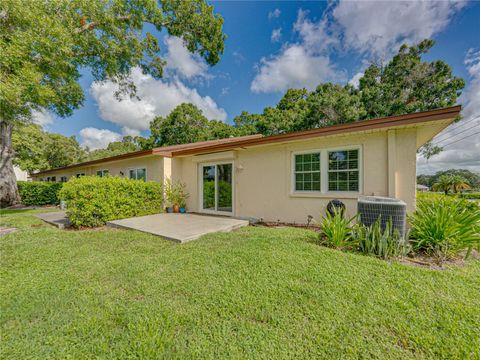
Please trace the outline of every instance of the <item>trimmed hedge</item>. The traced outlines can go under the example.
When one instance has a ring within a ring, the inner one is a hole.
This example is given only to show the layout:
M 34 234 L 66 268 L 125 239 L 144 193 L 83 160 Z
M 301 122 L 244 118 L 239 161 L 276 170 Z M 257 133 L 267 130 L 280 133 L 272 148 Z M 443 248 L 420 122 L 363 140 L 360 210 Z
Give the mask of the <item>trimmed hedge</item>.
M 36 182 L 18 181 L 17 184 L 22 204 L 25 205 L 57 205 L 60 201 L 58 197 L 58 193 L 62 187 L 63 183 L 58 182 Z
M 89 227 L 103 226 L 106 222 L 113 220 L 159 213 L 163 211 L 163 189 L 160 183 L 152 182 L 147 182 L 119 177 L 112 177 L 108 176 L 104 177 L 86 176 L 87 177 L 74 178 L 70 179 L 63 187 L 60 193 L 60 198 L 66 202 L 67 210 L 67 215 L 72 225 L 76 227 L 84 226 Z

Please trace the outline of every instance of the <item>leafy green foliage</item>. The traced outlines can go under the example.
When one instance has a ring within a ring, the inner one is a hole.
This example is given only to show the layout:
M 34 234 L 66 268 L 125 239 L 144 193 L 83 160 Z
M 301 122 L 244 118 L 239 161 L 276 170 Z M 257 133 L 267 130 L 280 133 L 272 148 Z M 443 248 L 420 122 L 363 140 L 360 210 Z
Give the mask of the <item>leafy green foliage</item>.
M 176 206 L 185 207 L 187 199 L 188 199 L 189 195 L 186 189 L 186 184 L 182 182 L 178 181 L 174 181 L 167 179 L 165 186 L 165 199 L 168 206 Z
M 470 189 L 470 185 L 466 179 L 459 175 L 441 175 L 438 179 L 432 186 L 432 190 L 437 191 L 443 191 L 446 196 L 451 189 L 455 194 L 461 190 Z
M 352 246 L 352 225 L 356 219 L 356 216 L 350 219 L 343 216 L 343 211 L 340 209 L 334 208 L 334 213 L 333 217 L 328 211 L 322 219 L 320 236 L 320 242 L 325 246 L 337 248 L 344 248 Z
M 182 103 L 175 108 L 167 117 L 157 117 L 150 123 L 151 139 L 151 143 L 156 146 L 164 146 L 191 143 L 202 141 L 225 138 L 240 135 L 240 132 L 234 127 L 223 122 L 214 120 L 210 121 L 205 117 L 200 109 L 193 104 L 189 103 Z
M 165 63 L 161 57 L 158 41 L 148 29 L 142 35 L 145 25 L 152 25 L 159 31 L 165 30 L 169 34 L 182 38 L 189 51 L 196 52 L 211 65 L 217 64 L 224 48 L 223 19 L 213 12 L 213 7 L 202 0 L 171 0 L 159 2 L 150 0 L 128 1 L 124 0 L 102 1 L 93 0 L 51 1 L 28 0 L 24 1 L 6 0 L 0 4 L 0 47 L 2 51 L 0 57 L 0 112 L 3 120 L 11 122 L 30 117 L 32 109 L 47 108 L 60 116 L 69 115 L 84 102 L 84 93 L 78 81 L 80 77 L 80 68 L 89 68 L 95 80 L 115 79 L 121 87 L 120 93 L 135 93 L 135 88 L 128 78 L 130 70 L 137 66 L 155 78 L 161 77 Z
M 79 178 L 72 178 L 65 184 L 60 192 L 59 197 L 66 202 L 67 210 L 67 215 L 73 226 L 80 227 L 80 226 L 91 227 L 101 226 L 111 220 L 141 216 L 163 212 L 163 189 L 160 183 L 154 182 L 147 182 L 118 177 L 105 176 L 105 177 L 86 176 Z
M 58 196 L 59 192 L 62 187 L 63 183 L 49 182 L 36 182 L 18 181 L 17 184 L 21 200 L 22 205 L 55 205 L 60 203 Z
M 401 47 L 397 55 L 385 65 L 372 63 L 366 70 L 357 89 L 349 85 L 344 86 L 330 83 L 319 84 L 314 91 L 309 92 L 305 89 L 289 89 L 275 108 L 267 107 L 262 114 L 251 114 L 243 112 L 233 120 L 242 133 L 259 133 L 269 135 L 321 127 L 342 123 L 347 123 L 379 117 L 410 113 L 454 105 L 465 84 L 463 79 L 453 76 L 450 66 L 441 60 L 430 62 L 422 60 L 421 56 L 429 51 L 434 43 L 430 40 L 425 40 L 411 47 L 405 45 Z M 430 156 L 442 150 L 430 144 L 422 151 Z
M 96 149 L 88 153 L 88 159 L 92 160 L 105 158 L 141 150 L 145 150 L 152 147 L 150 140 L 139 136 L 131 137 L 133 136 L 124 136 L 122 141 L 117 141 L 109 143 L 107 147 L 103 149 Z
M 367 255 L 372 255 L 384 259 L 406 255 L 410 250 L 408 243 L 403 239 L 397 229 L 394 229 L 391 220 L 386 222 L 384 229 L 382 229 L 380 217 L 378 218 L 374 224 L 367 226 L 360 224 L 356 227 L 353 233 L 353 238 L 357 245 L 359 251 Z
M 220 180 L 218 183 L 218 208 L 231 207 L 232 203 L 232 185 L 228 182 Z M 204 208 L 210 209 L 215 208 L 215 181 L 203 181 L 203 203 Z
M 461 251 L 467 249 L 470 251 L 474 245 L 480 244 L 480 207 L 475 203 L 450 197 L 437 195 L 437 196 L 420 197 L 417 201 L 417 209 L 409 218 L 411 226 L 411 242 L 415 251 L 423 251 L 436 256 L 441 260 L 449 258 Z
M 444 271 L 431 271 L 350 253 L 341 252 L 314 245 L 318 235 L 308 229 L 248 227 L 233 232 L 210 234 L 182 246 L 143 232 L 104 228 L 80 231 L 64 231 L 44 224 L 30 211 L 0 211 L 2 226 L 17 227 L 18 231 L 0 238 L 1 353 L 4 359 L 57 358 L 198 358 L 204 359 L 235 358 L 290 358 L 355 359 L 386 358 L 394 360 L 421 359 L 478 359 L 480 336 L 479 287 L 480 261 L 472 261 L 461 267 L 452 267 Z
M 18 123 L 14 128 L 12 134 L 12 145 L 15 152 L 14 163 L 19 166 L 22 170 L 32 172 L 36 170 L 42 170 L 65 166 L 86 160 L 87 156 L 87 152 L 81 148 L 74 136 L 68 137 L 59 134 L 45 132 L 39 125 L 33 124 L 22 124 Z
M 469 183 L 472 188 L 476 189 L 480 189 L 480 175 L 469 170 L 463 169 L 448 169 L 450 170 L 439 171 L 433 175 L 417 175 L 417 183 L 420 184 L 431 187 L 437 182 L 439 177 L 443 175 L 458 175 L 462 177 Z

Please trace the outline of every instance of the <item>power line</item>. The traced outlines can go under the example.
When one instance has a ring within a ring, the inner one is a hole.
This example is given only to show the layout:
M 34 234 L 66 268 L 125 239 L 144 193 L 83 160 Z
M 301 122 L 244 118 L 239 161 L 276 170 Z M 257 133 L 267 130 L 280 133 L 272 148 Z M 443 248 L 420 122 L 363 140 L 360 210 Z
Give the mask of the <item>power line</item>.
M 447 140 L 449 140 L 461 134 L 478 126 L 480 126 L 480 124 L 474 124 L 474 125 L 459 132 L 450 136 L 440 140 L 436 139 L 436 144 L 438 144 Z
M 444 147 L 448 146 L 465 139 L 471 137 L 475 135 L 480 134 L 480 130 L 479 132 L 474 133 L 461 138 L 449 143 L 442 145 L 442 147 Z
M 449 134 L 448 132 L 456 130 L 461 128 L 465 125 L 469 124 L 475 120 L 480 118 L 480 115 L 466 121 L 459 124 L 460 125 L 449 129 L 447 127 L 447 132 L 440 135 L 439 138 L 433 140 L 439 141 L 443 141 L 446 139 L 438 140 L 441 138 L 445 136 L 447 136 L 446 140 L 447 139 Z M 470 129 L 476 126 L 478 124 L 473 124 L 475 125 L 469 128 Z M 456 134 L 452 136 L 452 137 L 457 135 L 463 132 L 463 131 L 461 132 Z

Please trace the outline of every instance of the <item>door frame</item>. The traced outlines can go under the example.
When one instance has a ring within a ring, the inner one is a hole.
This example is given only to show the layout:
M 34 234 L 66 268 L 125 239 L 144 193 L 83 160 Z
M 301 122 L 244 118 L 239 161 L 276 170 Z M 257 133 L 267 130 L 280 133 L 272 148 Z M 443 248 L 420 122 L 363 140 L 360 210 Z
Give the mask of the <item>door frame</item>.
M 199 200 L 198 212 L 202 213 L 219 215 L 234 216 L 235 212 L 235 160 L 225 160 L 223 161 L 219 161 L 203 162 L 198 164 L 198 181 L 197 185 L 198 189 L 198 202 Z M 222 165 L 225 164 L 232 164 L 232 212 L 213 210 L 203 209 L 203 167 L 208 166 L 215 166 L 215 207 L 217 207 L 218 197 L 218 178 L 217 165 Z

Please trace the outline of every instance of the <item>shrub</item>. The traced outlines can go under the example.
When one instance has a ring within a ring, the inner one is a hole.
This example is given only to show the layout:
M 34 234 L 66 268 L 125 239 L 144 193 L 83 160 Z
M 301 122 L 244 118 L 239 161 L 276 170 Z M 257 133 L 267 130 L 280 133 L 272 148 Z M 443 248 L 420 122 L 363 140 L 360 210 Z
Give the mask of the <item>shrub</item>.
M 108 221 L 119 219 L 152 214 L 161 212 L 163 208 L 163 190 L 161 184 L 154 182 L 147 182 L 119 177 L 107 177 L 89 177 L 73 178 L 65 184 L 59 194 L 60 198 L 66 202 L 67 210 L 67 215 L 73 226 L 77 227 L 81 226 L 92 227 L 104 225 Z
M 380 216 L 372 225 L 366 226 L 361 224 L 357 225 L 353 236 L 359 251 L 367 255 L 371 255 L 386 259 L 386 258 L 402 256 L 406 255 L 409 251 L 409 247 L 408 242 L 403 239 L 397 229 L 393 229 L 392 220 L 386 221 L 384 230 L 382 231 L 381 220 Z
M 328 211 L 322 220 L 322 226 L 320 236 L 320 242 L 326 246 L 331 247 L 342 248 L 346 247 L 351 244 L 351 225 L 354 221 L 356 217 L 349 219 L 343 216 L 343 212 L 342 209 L 333 208 L 334 215 L 332 216 Z
M 470 193 L 461 193 L 457 194 L 458 197 L 463 199 L 480 200 L 480 192 L 472 192 Z
M 186 202 L 189 196 L 188 192 L 186 190 L 186 184 L 178 181 L 172 181 L 169 179 L 167 179 L 165 189 L 165 194 L 166 200 L 169 206 L 174 206 L 176 205 L 182 207 L 186 207 Z
M 452 256 L 463 250 L 468 249 L 467 256 L 469 255 L 472 249 L 475 244 L 480 245 L 480 208 L 476 203 L 444 196 L 444 197 L 421 198 L 417 203 L 417 211 L 408 217 L 412 228 L 411 234 L 413 249 L 435 255 L 441 259 L 444 259 Z
M 59 203 L 58 193 L 62 187 L 63 183 L 51 182 L 36 182 L 18 181 L 17 184 L 22 204 L 27 205 L 55 205 Z

